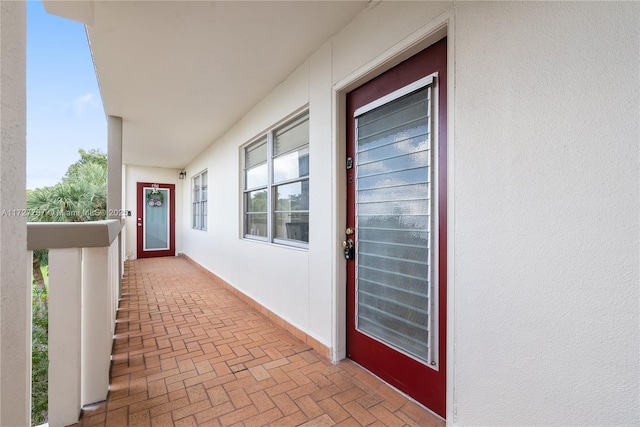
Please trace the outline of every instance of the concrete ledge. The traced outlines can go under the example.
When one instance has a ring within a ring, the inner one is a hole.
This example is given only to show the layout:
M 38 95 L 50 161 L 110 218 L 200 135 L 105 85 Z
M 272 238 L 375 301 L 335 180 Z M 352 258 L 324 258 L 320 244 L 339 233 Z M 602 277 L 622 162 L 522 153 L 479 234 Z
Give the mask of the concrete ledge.
M 109 247 L 118 235 L 125 224 L 125 219 L 111 219 L 107 220 L 86 222 L 63 222 L 59 223 L 39 222 L 27 223 L 27 250 L 50 249 L 77 248 L 104 247 Z
M 220 284 L 232 293 L 247 303 L 261 313 L 276 325 L 281 328 L 287 331 L 295 337 L 311 347 L 327 360 L 331 360 L 330 353 L 330 349 L 319 341 L 293 325 L 236 288 L 226 282 L 185 254 L 180 255 L 196 266 L 201 270 L 213 278 Z

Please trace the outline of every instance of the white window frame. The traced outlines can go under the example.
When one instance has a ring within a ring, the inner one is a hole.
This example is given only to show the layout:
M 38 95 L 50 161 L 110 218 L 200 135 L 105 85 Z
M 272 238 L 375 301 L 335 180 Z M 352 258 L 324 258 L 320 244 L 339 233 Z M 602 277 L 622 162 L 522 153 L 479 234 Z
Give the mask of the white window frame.
M 196 230 L 207 231 L 208 207 L 208 171 L 206 169 L 192 177 L 191 184 L 192 204 L 191 215 L 192 229 Z M 203 176 L 205 181 L 204 185 L 207 189 L 206 193 L 203 190 Z M 195 188 L 196 184 L 199 185 L 197 193 Z
M 293 179 L 279 182 L 274 182 L 274 169 L 273 164 L 275 159 L 280 156 L 288 154 L 289 152 L 274 155 L 274 147 L 275 135 L 277 131 L 295 122 L 304 118 L 309 122 L 309 111 L 305 110 L 280 123 L 241 147 L 242 171 L 242 179 L 241 202 L 242 207 L 241 230 L 241 237 L 247 240 L 258 241 L 280 245 L 294 247 L 304 249 L 308 249 L 310 243 L 302 241 L 279 238 L 275 237 L 276 199 L 276 187 L 283 185 L 297 182 L 310 181 L 310 174 Z M 263 189 L 267 191 L 267 237 L 262 236 L 252 235 L 247 232 L 248 225 L 247 218 L 247 193 Z M 267 166 L 267 183 L 264 185 L 248 188 L 246 180 L 247 175 L 246 158 L 247 149 L 265 142 L 267 146 L 266 162 Z M 310 215 L 310 209 L 298 211 L 305 212 Z M 309 149 L 310 144 L 308 142 L 305 148 Z M 304 148 L 305 146 L 296 147 L 296 149 Z

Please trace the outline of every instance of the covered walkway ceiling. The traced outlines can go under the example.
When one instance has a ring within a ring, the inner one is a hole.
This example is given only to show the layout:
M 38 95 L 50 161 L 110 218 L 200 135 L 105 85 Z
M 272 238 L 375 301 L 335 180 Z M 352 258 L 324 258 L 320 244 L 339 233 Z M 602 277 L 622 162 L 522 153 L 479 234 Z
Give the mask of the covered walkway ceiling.
M 219 2 L 189 1 L 120 1 L 66 2 L 44 0 L 45 7 L 51 13 L 85 23 L 106 114 L 123 117 L 123 161 L 128 164 L 182 168 L 233 125 L 329 38 L 336 33 L 366 7 L 368 1 L 310 1 L 283 2 L 261 1 L 256 2 L 236 1 Z

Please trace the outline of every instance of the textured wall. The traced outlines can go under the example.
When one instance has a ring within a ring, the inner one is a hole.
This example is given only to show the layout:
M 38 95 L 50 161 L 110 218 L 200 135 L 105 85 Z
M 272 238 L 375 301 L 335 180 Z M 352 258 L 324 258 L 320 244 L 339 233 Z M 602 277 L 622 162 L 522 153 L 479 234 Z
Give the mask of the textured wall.
M 454 349 L 454 423 L 462 425 L 640 425 L 638 352 L 639 252 L 639 82 L 640 4 L 464 3 L 455 7 L 455 162 L 454 166 L 455 300 L 455 342 L 448 347 Z
M 26 6 L 24 2 L 4 2 L 0 3 L 0 125 L 1 129 L 0 144 L 0 211 L 6 212 L 0 218 L 0 426 L 30 425 L 30 378 L 31 366 L 30 347 L 31 313 L 30 264 L 26 247 L 26 219 L 24 215 L 13 215 L 14 209 L 24 209 L 26 204 Z

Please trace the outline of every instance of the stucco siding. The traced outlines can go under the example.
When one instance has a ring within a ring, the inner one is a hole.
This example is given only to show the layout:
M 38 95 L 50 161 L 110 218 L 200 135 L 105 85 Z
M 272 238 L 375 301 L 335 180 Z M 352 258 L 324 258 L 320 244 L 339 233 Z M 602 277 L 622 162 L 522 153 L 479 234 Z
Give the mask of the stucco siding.
M 638 4 L 466 3 L 456 5 L 454 216 L 455 249 L 454 354 L 455 423 L 462 425 L 564 424 L 569 425 L 631 425 L 639 423 L 638 366 L 638 241 L 639 42 Z
M 386 51 L 393 48 L 397 44 L 435 19 L 451 10 L 453 2 L 449 1 L 415 1 L 401 2 L 373 2 L 351 23 L 336 35 L 333 41 L 334 52 L 333 59 L 333 76 L 334 82 L 338 82 L 360 67 L 371 62 L 376 63 L 376 59 Z
M 452 425 L 632 425 L 640 423 L 639 364 L 639 147 L 640 5 L 631 3 L 573 3 L 375 2 L 326 43 L 225 134 L 186 167 L 189 177 L 182 182 L 183 194 L 190 195 L 191 176 L 207 168 L 209 175 L 209 226 L 206 232 L 191 229 L 188 196 L 183 205 L 184 252 L 244 293 L 327 346 L 336 359 L 345 355 L 344 311 L 345 265 L 339 244 L 344 235 L 345 185 L 343 111 L 344 91 L 383 70 L 436 29 L 446 27 L 449 47 L 449 243 L 448 422 Z M 310 113 L 310 249 L 306 250 L 242 239 L 242 146 L 308 106 Z

